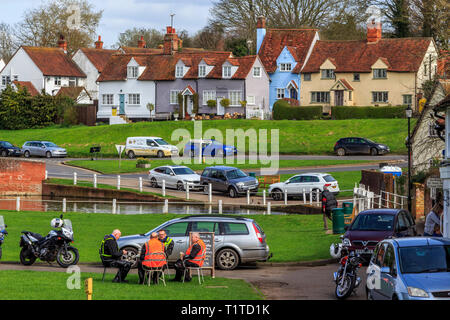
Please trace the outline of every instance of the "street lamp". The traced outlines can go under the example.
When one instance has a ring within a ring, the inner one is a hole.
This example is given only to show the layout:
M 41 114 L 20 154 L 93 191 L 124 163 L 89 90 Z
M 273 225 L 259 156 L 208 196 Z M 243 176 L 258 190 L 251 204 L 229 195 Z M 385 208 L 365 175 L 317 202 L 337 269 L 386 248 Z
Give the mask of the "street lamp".
M 406 116 L 408 120 L 408 136 L 407 140 L 408 154 L 408 210 L 411 214 L 412 212 L 412 208 L 411 187 L 411 140 L 411 135 L 410 131 L 411 127 L 410 125 L 413 112 L 413 111 L 410 104 L 407 108 L 406 111 Z

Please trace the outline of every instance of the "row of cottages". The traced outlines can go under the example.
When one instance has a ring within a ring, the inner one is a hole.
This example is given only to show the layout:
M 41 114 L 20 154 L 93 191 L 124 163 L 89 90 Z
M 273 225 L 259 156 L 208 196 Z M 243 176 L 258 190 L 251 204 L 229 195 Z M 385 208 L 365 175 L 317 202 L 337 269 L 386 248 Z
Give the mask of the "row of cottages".
M 276 29 L 266 30 L 265 18 L 259 17 L 257 27 L 257 47 L 258 53 L 271 79 L 270 88 L 270 107 L 279 99 L 290 99 L 292 103 L 304 106 L 322 105 L 326 113 L 330 112 L 332 106 L 374 106 L 411 105 L 417 109 L 422 87 L 425 81 L 433 79 L 437 72 L 438 53 L 433 38 L 414 38 L 382 39 L 382 23 L 367 23 L 367 40 L 353 41 L 322 41 L 317 30 L 309 29 L 296 29 L 292 30 Z
M 111 123 L 122 123 L 125 117 L 133 121 L 146 120 L 150 118 L 167 119 L 174 114 L 178 114 L 181 106 L 182 110 L 180 116 L 184 118 L 192 118 L 197 105 L 197 114 L 205 114 L 222 116 L 227 113 L 232 114 L 236 113 L 243 114 L 252 110 L 269 112 L 269 78 L 260 59 L 256 56 L 251 56 L 236 58 L 229 52 L 194 50 L 179 50 L 179 40 L 173 28 L 168 27 L 164 45 L 162 49 L 128 48 L 121 48 L 122 53 L 112 55 L 108 63 L 97 80 L 99 84 L 99 100 L 98 119 L 105 120 L 109 119 Z M 224 99 L 229 99 L 230 103 L 229 107 L 224 108 L 220 102 Z M 210 100 L 215 100 L 215 106 L 207 106 Z M 178 99 L 181 93 L 182 99 Z

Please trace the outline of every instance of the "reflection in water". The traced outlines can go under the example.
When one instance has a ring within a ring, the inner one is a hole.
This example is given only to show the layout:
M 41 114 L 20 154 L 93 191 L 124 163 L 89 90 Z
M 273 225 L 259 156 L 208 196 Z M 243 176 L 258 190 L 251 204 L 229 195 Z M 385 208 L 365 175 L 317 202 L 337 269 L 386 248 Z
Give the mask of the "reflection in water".
M 118 202 L 116 209 L 116 214 L 127 215 L 160 214 L 166 212 L 174 214 L 199 215 L 210 214 L 218 214 L 219 211 L 217 206 L 198 204 L 189 205 L 178 203 L 174 204 L 170 203 L 167 210 L 164 203 L 134 203 L 126 201 L 122 203 Z M 66 212 L 91 213 L 100 213 L 113 214 L 113 206 L 112 201 L 106 201 L 86 199 L 71 199 L 66 201 Z M 20 197 L 20 211 L 55 212 L 62 212 L 64 204 L 62 198 L 24 197 Z M 268 212 L 261 210 L 252 210 L 240 208 L 239 206 L 224 206 L 222 208 L 222 213 L 230 215 L 264 215 Z M 0 198 L 0 210 L 6 210 L 15 211 L 17 207 L 17 199 L 10 197 L 5 198 Z M 271 214 L 276 215 L 286 214 L 280 212 L 272 211 Z

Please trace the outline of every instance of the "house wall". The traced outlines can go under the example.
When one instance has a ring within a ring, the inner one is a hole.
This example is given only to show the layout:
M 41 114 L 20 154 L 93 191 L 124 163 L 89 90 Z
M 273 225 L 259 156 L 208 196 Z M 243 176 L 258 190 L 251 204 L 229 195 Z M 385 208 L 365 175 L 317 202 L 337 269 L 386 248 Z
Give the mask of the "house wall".
M 170 92 L 173 90 L 177 90 L 181 91 L 185 89 L 189 85 L 196 91 L 196 80 L 189 80 L 177 79 L 173 81 L 157 81 L 156 88 L 157 93 L 156 94 L 156 104 L 155 106 L 156 114 L 169 113 L 173 113 L 179 110 L 178 103 L 174 105 L 170 104 Z
M 229 99 L 229 91 L 233 90 L 237 90 L 241 91 L 241 101 L 246 99 L 245 80 L 235 80 L 213 79 L 198 79 L 197 82 L 197 87 L 193 88 L 199 93 L 199 113 L 205 113 L 214 114 L 218 111 L 214 108 L 210 108 L 206 105 L 206 101 L 203 101 L 203 90 L 216 90 L 216 97 L 218 101 L 222 98 L 226 98 Z M 244 108 L 240 106 L 236 107 L 231 106 L 225 109 L 225 113 L 244 113 Z
M 437 70 L 437 67 L 438 53 L 433 41 L 431 41 L 431 42 L 427 51 L 427 52 L 424 57 L 420 67 L 417 73 L 417 78 L 418 88 L 422 87 L 423 83 L 428 80 L 433 79 L 436 74 Z M 427 65 L 426 70 L 427 68 L 427 72 L 425 74 L 425 65 Z M 431 66 L 431 74 L 430 71 L 430 64 Z
M 99 86 L 96 82 L 100 74 L 96 68 L 83 52 L 80 50 L 78 50 L 72 59 L 78 66 L 87 76 L 86 82 L 86 86 L 85 86 L 89 93 L 92 99 L 94 100 L 98 99 Z
M 249 102 L 247 97 L 251 96 L 255 96 L 255 105 L 247 104 L 247 109 L 258 109 L 266 111 L 264 112 L 269 112 L 269 106 L 270 98 L 269 94 L 270 86 L 270 80 L 269 76 L 265 71 L 264 67 L 259 59 L 256 59 L 255 63 L 252 68 L 246 79 L 246 101 Z M 261 67 L 261 77 L 253 77 L 253 67 Z

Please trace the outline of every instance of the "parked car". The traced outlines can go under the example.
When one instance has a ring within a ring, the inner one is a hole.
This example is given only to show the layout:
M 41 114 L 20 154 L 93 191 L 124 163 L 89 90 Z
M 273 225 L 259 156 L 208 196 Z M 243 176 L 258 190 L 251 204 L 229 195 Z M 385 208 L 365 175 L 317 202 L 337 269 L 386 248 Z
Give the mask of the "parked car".
M 202 156 L 209 157 L 224 157 L 237 155 L 237 147 L 225 145 L 215 140 L 201 140 L 202 150 Z M 200 140 L 192 140 L 187 143 L 184 149 L 184 155 L 187 156 L 194 157 L 199 156 Z
M 370 262 L 366 288 L 367 299 L 373 300 L 450 300 L 450 239 L 421 237 L 419 238 L 411 238 L 391 239 L 385 240 L 379 243 L 376 248 Z
M 162 186 L 163 180 L 164 180 L 167 187 L 171 188 L 175 188 L 181 191 L 186 189 L 188 182 L 190 185 L 190 189 L 204 190 L 202 184 L 200 183 L 201 177 L 188 167 L 182 166 L 162 166 L 149 171 L 149 179 L 152 187 L 157 188 L 158 186 Z
M 359 213 L 349 227 L 346 227 L 346 232 L 343 237 L 343 245 L 348 246 L 350 251 L 354 251 L 362 256 L 368 263 L 376 246 L 382 240 L 392 237 L 412 237 L 417 236 L 416 226 L 413 218 L 406 210 L 400 209 L 373 209 Z
M 2 157 L 6 157 L 10 156 L 15 157 L 19 157 L 22 155 L 21 150 L 21 149 L 13 145 L 9 142 L 5 141 L 0 141 L 0 154 Z
M 377 143 L 369 139 L 363 138 L 354 137 L 350 138 L 345 138 L 341 139 L 335 144 L 334 151 L 338 156 L 344 156 L 350 154 L 369 154 L 373 156 L 382 155 L 386 154 L 390 152 L 390 148 L 386 145 Z
M 269 186 L 268 193 L 275 201 L 280 201 L 284 199 L 284 192 L 287 191 L 288 197 L 296 197 L 300 196 L 303 197 L 303 189 L 308 195 L 310 190 L 313 191 L 312 197 L 313 201 L 317 201 L 317 191 L 322 192 L 326 186 L 329 190 L 329 191 L 337 195 L 340 191 L 338 183 L 331 175 L 322 173 L 306 173 L 294 176 L 284 182 L 276 183 Z
M 158 137 L 131 137 L 127 139 L 125 153 L 130 159 L 134 159 L 137 156 L 155 156 L 159 158 L 170 157 L 179 154 L 179 149 L 175 146 L 171 145 L 163 139 Z
M 189 236 L 190 232 L 215 232 L 215 260 L 217 267 L 223 270 L 232 270 L 242 263 L 261 261 L 267 261 L 269 258 L 269 247 L 266 242 L 266 235 L 260 226 L 252 219 L 233 217 L 213 216 L 209 215 L 207 216 L 189 216 L 168 221 L 144 234 L 121 237 L 118 241 L 118 245 L 121 250 L 126 249 L 129 253 L 128 260 L 136 263 L 137 255 L 141 248 L 149 239 L 151 233 L 165 230 L 169 237 L 173 239 L 175 244 L 172 255 L 168 257 L 169 264 L 175 262 L 179 259 L 180 252 L 186 252 L 189 246 Z
M 207 192 L 208 185 L 212 184 L 212 191 L 217 191 L 227 193 L 231 198 L 235 198 L 241 195 L 247 194 L 248 189 L 253 194 L 258 193 L 259 183 L 256 178 L 248 176 L 247 174 L 236 168 L 223 166 L 207 167 L 203 172 L 201 178 L 201 183 Z
M 22 152 L 25 158 L 28 158 L 32 156 L 44 157 L 48 158 L 59 157 L 67 157 L 67 153 L 66 149 L 62 148 L 51 142 L 45 141 L 29 141 L 25 142 L 22 148 Z

